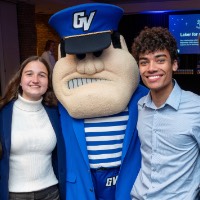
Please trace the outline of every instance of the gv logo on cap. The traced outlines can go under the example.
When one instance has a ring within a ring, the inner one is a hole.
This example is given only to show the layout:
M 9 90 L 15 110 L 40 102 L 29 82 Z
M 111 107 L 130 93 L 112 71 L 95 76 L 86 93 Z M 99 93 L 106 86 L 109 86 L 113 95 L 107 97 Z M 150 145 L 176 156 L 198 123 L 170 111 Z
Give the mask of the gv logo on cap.
M 90 30 L 89 29 L 93 19 L 96 12 L 94 10 L 93 13 L 92 11 L 88 17 L 85 13 L 86 12 L 80 12 L 74 13 L 73 22 L 73 26 L 75 29 L 79 28 L 83 28 L 84 31 Z

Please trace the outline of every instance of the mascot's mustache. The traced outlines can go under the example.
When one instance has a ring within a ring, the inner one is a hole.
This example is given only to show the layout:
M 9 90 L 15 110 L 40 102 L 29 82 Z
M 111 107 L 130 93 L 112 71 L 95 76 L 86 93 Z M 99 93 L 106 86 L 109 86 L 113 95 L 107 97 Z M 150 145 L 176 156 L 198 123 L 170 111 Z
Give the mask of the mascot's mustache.
M 98 82 L 103 81 L 107 81 L 106 79 L 94 78 L 76 78 L 74 79 L 73 79 L 69 81 L 68 82 L 68 89 L 73 89 L 81 86 L 87 84 Z

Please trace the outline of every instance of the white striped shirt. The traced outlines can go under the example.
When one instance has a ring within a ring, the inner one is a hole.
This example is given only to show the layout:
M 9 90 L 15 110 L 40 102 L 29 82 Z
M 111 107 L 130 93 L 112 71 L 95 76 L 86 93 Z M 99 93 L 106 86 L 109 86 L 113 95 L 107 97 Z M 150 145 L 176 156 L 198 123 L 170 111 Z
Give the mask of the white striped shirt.
M 107 167 L 105 168 L 120 166 L 121 164 L 121 159 L 123 143 L 126 128 L 129 115 L 128 113 L 128 109 L 126 109 L 126 110 L 118 114 L 110 116 L 111 117 L 105 117 L 89 119 L 85 119 L 84 122 L 86 138 L 88 154 L 89 158 L 90 167 L 92 168 Z

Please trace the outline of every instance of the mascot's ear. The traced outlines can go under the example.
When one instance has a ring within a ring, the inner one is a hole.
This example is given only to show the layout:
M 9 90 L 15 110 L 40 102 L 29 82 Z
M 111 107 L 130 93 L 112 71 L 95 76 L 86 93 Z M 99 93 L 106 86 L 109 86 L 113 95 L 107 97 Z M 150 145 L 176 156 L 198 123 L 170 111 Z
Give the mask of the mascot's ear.
M 128 48 L 125 41 L 124 37 L 121 35 L 120 36 L 120 41 L 122 48 L 123 49 L 127 51 L 128 51 Z
M 59 42 L 58 47 L 58 61 L 61 57 L 61 46 Z
M 128 51 L 128 49 L 125 41 L 123 36 L 119 34 L 121 33 L 118 32 L 113 32 L 111 36 L 113 47 L 116 48 L 124 49 L 124 50 Z

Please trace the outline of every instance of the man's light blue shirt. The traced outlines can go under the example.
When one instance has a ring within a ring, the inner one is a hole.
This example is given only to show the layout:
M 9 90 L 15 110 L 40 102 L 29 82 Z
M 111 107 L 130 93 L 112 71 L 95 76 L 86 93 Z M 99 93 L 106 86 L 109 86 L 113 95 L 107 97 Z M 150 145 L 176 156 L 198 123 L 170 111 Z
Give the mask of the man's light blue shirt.
M 141 142 L 142 164 L 140 171 L 131 192 L 132 200 L 196 200 L 200 199 L 197 195 L 200 191 L 200 96 L 197 95 L 191 92 L 182 90 L 175 81 L 174 87 L 170 95 L 165 103 L 160 107 L 158 109 L 152 101 L 150 93 L 138 101 L 139 116 L 137 125 L 139 137 Z

